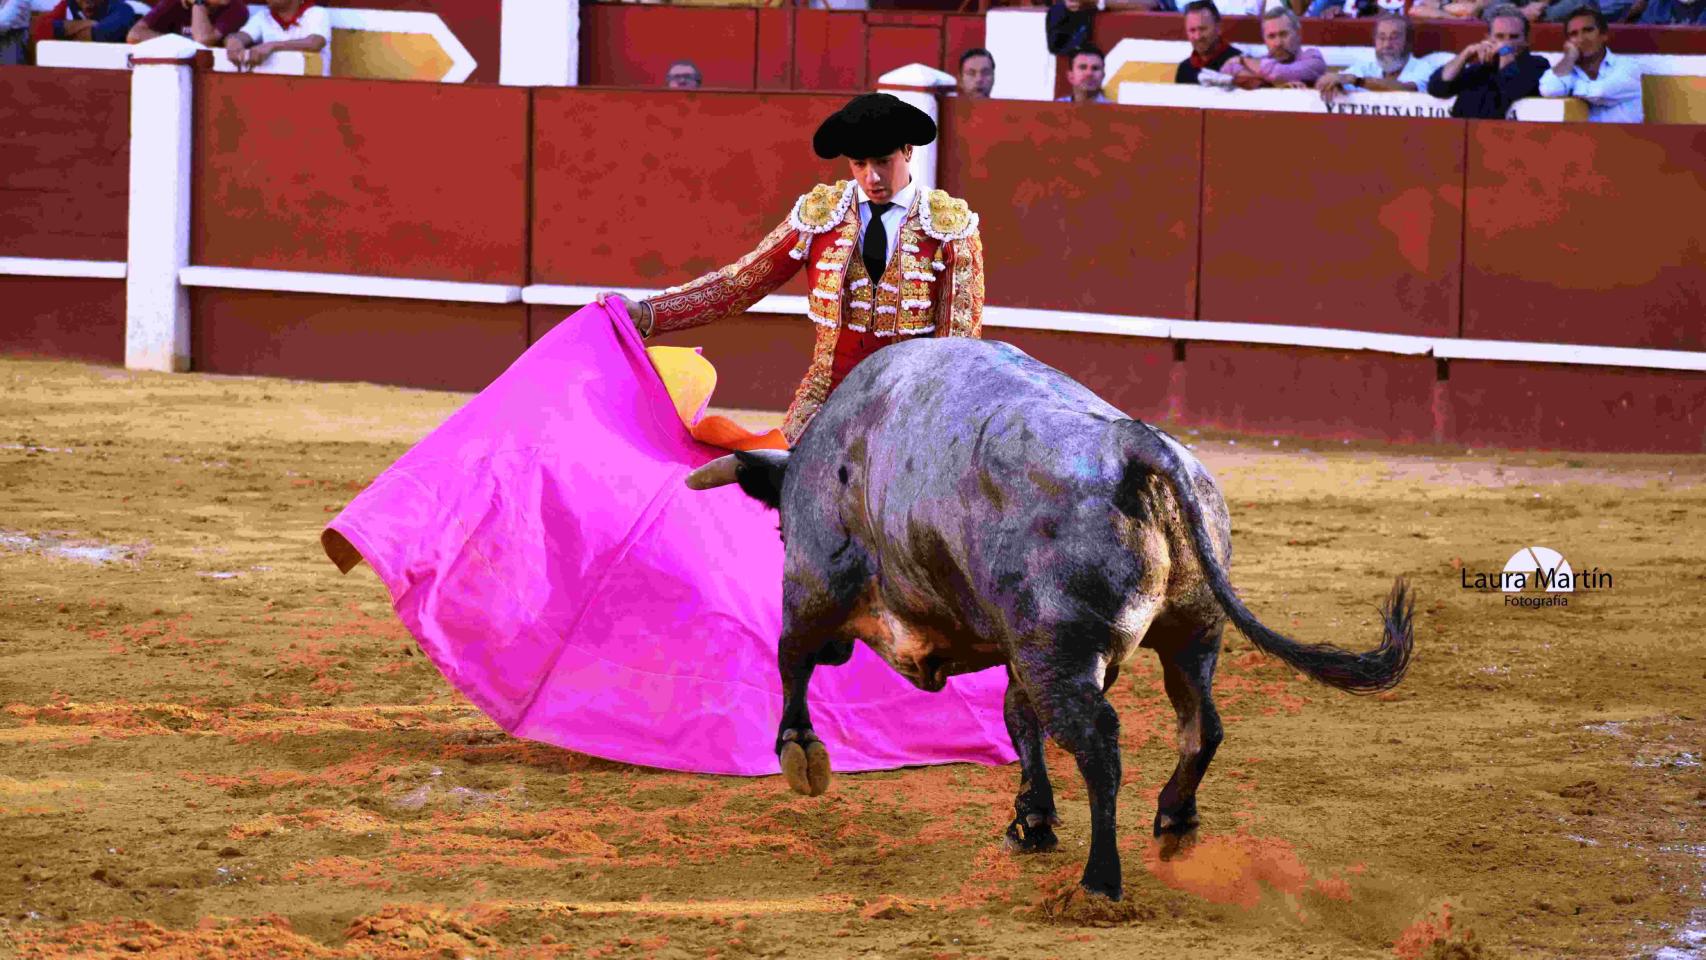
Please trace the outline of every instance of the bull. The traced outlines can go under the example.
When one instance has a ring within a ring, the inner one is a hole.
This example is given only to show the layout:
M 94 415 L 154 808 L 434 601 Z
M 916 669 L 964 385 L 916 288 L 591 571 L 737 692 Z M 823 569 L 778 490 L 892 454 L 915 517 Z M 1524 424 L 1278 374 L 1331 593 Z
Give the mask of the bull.
M 1159 796 L 1152 829 L 1164 858 L 1176 855 L 1198 829 L 1197 790 L 1224 736 L 1211 689 L 1224 627 L 1229 619 L 1257 647 L 1326 685 L 1359 694 L 1392 688 L 1403 678 L 1412 652 L 1413 598 L 1400 577 L 1382 607 L 1383 638 L 1364 653 L 1292 640 L 1264 626 L 1241 601 L 1229 580 L 1230 520 L 1223 496 L 1208 470 L 1174 437 L 1115 409 L 1079 383 L 1006 343 L 946 337 L 895 343 L 862 362 L 834 392 L 791 451 L 739 453 L 712 461 L 687 477 L 694 490 L 736 482 L 747 494 L 778 510 L 785 551 L 782 630 L 777 651 L 785 699 L 776 745 L 786 782 L 799 794 L 820 795 L 830 785 L 830 756 L 812 728 L 806 692 L 815 667 L 845 664 L 861 640 L 918 688 L 939 692 L 953 675 L 1005 664 L 1009 680 L 1003 713 L 1022 771 L 1006 844 L 1018 853 L 1055 850 L 1058 816 L 1042 744 L 1045 733 L 1074 756 L 1089 793 L 1092 844 L 1080 882 L 1085 891 L 1117 900 L 1123 893 L 1116 839 L 1116 799 L 1121 780 L 1118 716 L 1104 695 L 1139 647 L 1155 651 L 1177 720 L 1177 765 Z

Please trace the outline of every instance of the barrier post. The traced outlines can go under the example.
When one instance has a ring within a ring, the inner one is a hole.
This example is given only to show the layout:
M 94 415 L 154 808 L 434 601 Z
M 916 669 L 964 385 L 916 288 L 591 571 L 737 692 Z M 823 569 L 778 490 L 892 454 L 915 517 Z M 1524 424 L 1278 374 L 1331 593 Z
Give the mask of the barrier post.
M 578 86 L 580 7 L 578 0 L 502 0 L 500 35 L 500 84 L 516 86 Z
M 139 45 L 131 58 L 131 122 L 126 299 L 125 365 L 128 369 L 180 372 L 191 370 L 190 315 L 187 291 L 180 283 L 180 271 L 189 265 L 193 98 L 193 69 L 211 69 L 212 53 L 186 39 L 167 36 Z

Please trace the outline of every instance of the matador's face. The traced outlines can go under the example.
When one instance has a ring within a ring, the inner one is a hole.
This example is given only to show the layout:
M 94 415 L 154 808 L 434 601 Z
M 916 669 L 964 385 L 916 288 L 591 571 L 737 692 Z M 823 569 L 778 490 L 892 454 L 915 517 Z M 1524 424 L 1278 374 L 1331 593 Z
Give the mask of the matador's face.
M 891 201 L 894 193 L 906 187 L 910 182 L 910 159 L 913 147 L 908 145 L 881 157 L 849 160 L 851 175 L 872 201 L 880 203 Z

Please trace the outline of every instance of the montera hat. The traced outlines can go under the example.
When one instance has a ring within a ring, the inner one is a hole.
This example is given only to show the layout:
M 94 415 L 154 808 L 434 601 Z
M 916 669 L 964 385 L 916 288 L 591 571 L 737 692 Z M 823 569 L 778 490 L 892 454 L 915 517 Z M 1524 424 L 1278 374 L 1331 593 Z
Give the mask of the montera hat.
M 890 94 L 870 93 L 855 97 L 821 124 L 813 138 L 813 149 L 820 158 L 829 159 L 844 156 L 854 159 L 867 159 L 885 156 L 905 145 L 923 146 L 934 141 L 937 131 L 935 122 L 923 111 Z

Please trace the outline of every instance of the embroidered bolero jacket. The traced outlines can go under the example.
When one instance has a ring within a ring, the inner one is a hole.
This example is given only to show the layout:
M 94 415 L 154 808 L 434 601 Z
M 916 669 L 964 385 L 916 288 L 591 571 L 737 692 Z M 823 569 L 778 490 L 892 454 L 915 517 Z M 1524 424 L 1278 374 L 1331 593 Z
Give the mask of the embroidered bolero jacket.
M 901 225 L 895 253 L 881 278 L 871 278 L 856 251 L 861 228 L 854 181 L 818 185 L 797 200 L 787 219 L 768 234 L 756 249 L 728 266 L 648 299 L 654 332 L 682 330 L 742 313 L 793 277 L 803 264 L 809 280 L 808 314 L 817 331 L 811 366 L 795 395 L 784 422 L 783 434 L 793 444 L 837 384 L 837 348 L 845 330 L 880 345 L 918 336 L 980 336 L 984 292 L 983 260 L 977 217 L 964 202 L 940 190 L 919 190 Z

